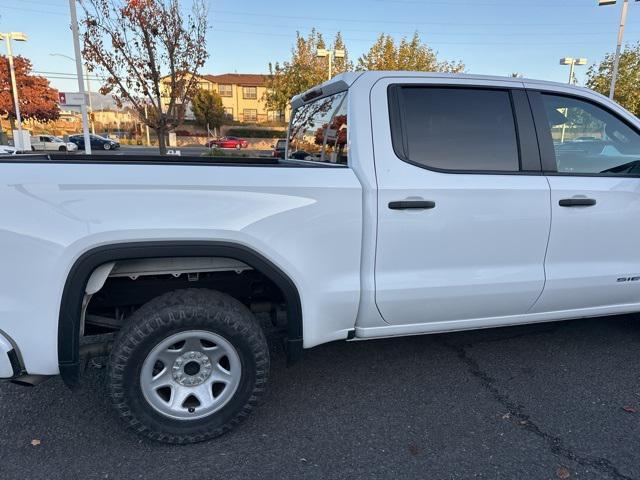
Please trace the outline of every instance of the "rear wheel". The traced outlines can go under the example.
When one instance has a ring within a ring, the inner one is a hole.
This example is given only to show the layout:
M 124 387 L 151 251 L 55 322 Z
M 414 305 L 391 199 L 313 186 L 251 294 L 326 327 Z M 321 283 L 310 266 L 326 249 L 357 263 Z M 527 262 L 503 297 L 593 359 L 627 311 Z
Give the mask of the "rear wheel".
M 170 443 L 184 444 L 206 440 L 225 433 L 243 420 L 253 409 L 266 384 L 269 366 L 269 352 L 263 331 L 249 310 L 235 299 L 219 292 L 201 289 L 189 289 L 176 291 L 160 296 L 140 308 L 118 334 L 110 358 L 109 391 L 115 408 L 130 428 L 151 438 Z
M 107 143 L 103 144 L 103 149 L 105 150 L 109 150 L 111 149 L 111 145 Z

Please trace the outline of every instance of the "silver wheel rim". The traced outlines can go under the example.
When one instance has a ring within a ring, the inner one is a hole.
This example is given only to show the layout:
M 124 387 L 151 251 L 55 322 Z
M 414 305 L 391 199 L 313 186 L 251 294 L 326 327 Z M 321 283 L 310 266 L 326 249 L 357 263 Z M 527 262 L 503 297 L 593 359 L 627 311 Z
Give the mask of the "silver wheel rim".
M 140 385 L 145 399 L 156 411 L 164 416 L 180 420 L 195 420 L 209 415 L 219 410 L 230 401 L 238 387 L 241 376 L 241 363 L 239 355 L 231 343 L 219 335 L 212 332 L 201 330 L 190 330 L 171 335 L 155 346 L 147 356 L 142 366 L 140 377 Z

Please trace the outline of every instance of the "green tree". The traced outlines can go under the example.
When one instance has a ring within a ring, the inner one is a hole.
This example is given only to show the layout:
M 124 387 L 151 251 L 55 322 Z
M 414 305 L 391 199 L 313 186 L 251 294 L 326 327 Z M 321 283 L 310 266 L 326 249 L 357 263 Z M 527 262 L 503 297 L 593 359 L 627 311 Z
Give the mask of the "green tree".
M 633 45 L 627 45 L 620 56 L 619 69 L 614 96 L 615 101 L 637 116 L 640 116 L 640 42 Z M 608 96 L 609 92 L 614 60 L 614 53 L 609 53 L 597 64 L 592 65 L 587 72 L 587 78 L 586 85 L 590 88 L 604 95 Z
M 281 63 L 269 64 L 270 75 L 267 81 L 267 92 L 265 100 L 268 109 L 281 111 L 285 109 L 293 96 L 303 92 L 314 86 L 327 80 L 328 74 L 327 58 L 317 58 L 316 53 L 319 48 L 338 49 L 345 49 L 345 58 L 335 58 L 333 69 L 334 75 L 353 69 L 353 63 L 349 60 L 347 51 L 340 31 L 336 35 L 332 45 L 327 45 L 321 33 L 313 29 L 306 38 L 297 31 L 295 44 L 291 52 L 291 59 Z
M 367 52 L 358 59 L 357 70 L 399 70 L 445 72 L 456 73 L 464 71 L 465 67 L 461 61 L 439 61 L 436 52 L 423 42 L 416 31 L 410 41 L 403 37 L 400 42 L 396 42 L 390 35 L 382 33 Z
M 196 123 L 203 127 L 207 127 L 211 129 L 216 129 L 224 124 L 225 117 L 225 113 L 221 98 L 218 93 L 201 89 L 197 91 L 192 100 L 192 110 L 195 117 Z

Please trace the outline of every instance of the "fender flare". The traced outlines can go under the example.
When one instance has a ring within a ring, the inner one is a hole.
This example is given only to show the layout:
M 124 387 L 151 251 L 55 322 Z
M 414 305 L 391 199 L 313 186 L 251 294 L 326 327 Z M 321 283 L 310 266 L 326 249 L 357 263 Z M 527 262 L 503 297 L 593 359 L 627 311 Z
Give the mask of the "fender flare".
M 303 348 L 302 308 L 299 292 L 293 281 L 278 267 L 262 255 L 243 245 L 228 242 L 212 241 L 145 241 L 110 244 L 94 248 L 83 253 L 74 263 L 70 270 L 65 283 L 61 300 L 58 329 L 58 361 L 61 378 L 71 388 L 78 383 L 80 375 L 79 348 L 82 302 L 87 283 L 94 270 L 101 265 L 112 261 L 149 258 L 178 257 L 224 257 L 241 261 L 249 265 L 275 283 L 283 292 L 287 305 L 287 336 L 285 342 L 288 364 L 294 363 L 301 357 Z

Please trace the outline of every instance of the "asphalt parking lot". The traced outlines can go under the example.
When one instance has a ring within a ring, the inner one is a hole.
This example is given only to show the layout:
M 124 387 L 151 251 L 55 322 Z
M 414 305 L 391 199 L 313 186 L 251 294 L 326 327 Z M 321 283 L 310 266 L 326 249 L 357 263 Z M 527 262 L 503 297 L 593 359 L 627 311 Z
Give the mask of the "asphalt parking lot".
M 280 346 L 273 344 L 271 385 L 260 408 L 235 431 L 209 442 L 180 448 L 147 441 L 123 429 L 104 396 L 104 368 L 88 367 L 80 390 L 69 392 L 57 378 L 33 388 L 0 383 L 0 479 L 196 478 L 201 479 L 278 478 L 565 479 L 640 479 L 640 382 L 639 378 L 640 316 L 626 316 L 427 336 L 359 342 L 335 342 L 307 351 L 303 362 L 286 369 Z

